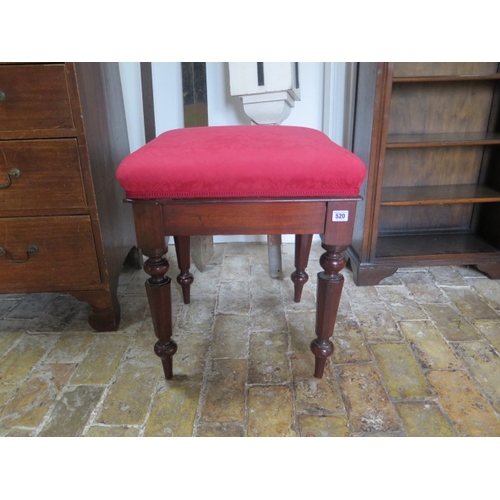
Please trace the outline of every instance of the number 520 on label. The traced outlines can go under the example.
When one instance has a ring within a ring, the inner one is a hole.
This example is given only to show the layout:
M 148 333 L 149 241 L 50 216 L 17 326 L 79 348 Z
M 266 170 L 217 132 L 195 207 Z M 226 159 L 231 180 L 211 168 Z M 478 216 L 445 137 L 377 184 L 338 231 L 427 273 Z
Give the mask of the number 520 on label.
M 347 210 L 336 210 L 332 211 L 332 221 L 335 222 L 347 222 L 349 219 L 349 211 Z

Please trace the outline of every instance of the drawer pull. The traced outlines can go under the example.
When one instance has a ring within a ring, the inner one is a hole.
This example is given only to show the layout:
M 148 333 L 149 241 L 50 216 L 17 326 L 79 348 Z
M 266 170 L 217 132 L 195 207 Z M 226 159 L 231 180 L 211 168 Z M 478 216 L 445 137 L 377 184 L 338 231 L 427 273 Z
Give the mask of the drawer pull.
M 4 189 L 8 188 L 11 184 L 12 177 L 13 178 L 19 178 L 21 174 L 20 170 L 16 168 L 12 168 L 7 175 L 7 183 L 5 184 L 0 185 L 0 189 Z
M 0 89 L 0 102 L 6 101 L 6 94 L 2 91 Z
M 8 262 L 13 263 L 23 263 L 28 261 L 31 255 L 37 254 L 39 250 L 36 245 L 32 244 L 28 248 L 26 251 L 27 258 L 23 259 L 14 259 L 10 258 L 8 253 L 4 248 L 0 247 L 0 257 L 5 256 Z

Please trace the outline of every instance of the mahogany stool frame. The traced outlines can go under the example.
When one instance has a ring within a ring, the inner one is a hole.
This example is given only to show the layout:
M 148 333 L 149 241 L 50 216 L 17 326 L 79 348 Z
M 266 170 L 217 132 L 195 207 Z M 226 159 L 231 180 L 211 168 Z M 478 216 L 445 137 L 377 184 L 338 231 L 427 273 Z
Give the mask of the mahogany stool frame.
M 173 236 L 177 253 L 180 273 L 176 279 L 182 287 L 184 303 L 190 303 L 190 286 L 193 280 L 190 270 L 190 236 L 225 235 L 295 234 L 295 269 L 291 277 L 294 284 L 294 300 L 299 303 L 303 286 L 308 280 L 306 270 L 313 234 L 320 234 L 325 252 L 319 260 L 322 271 L 318 273 L 315 338 L 311 343 L 311 350 L 315 357 L 314 377 L 322 379 L 327 358 L 333 353 L 333 345 L 330 339 L 334 330 L 344 279 L 340 272 L 345 266 L 346 260 L 343 254 L 351 242 L 357 201 L 360 197 L 285 199 L 280 198 L 168 199 L 127 199 L 132 203 L 138 247 L 147 258 L 143 266 L 144 270 L 150 277 L 145 284 L 155 332 L 157 339 L 154 350 L 161 360 L 166 380 L 173 378 L 173 357 L 178 347 L 172 337 L 171 279 L 166 275 L 170 266 L 165 256 L 167 252 L 166 236 Z

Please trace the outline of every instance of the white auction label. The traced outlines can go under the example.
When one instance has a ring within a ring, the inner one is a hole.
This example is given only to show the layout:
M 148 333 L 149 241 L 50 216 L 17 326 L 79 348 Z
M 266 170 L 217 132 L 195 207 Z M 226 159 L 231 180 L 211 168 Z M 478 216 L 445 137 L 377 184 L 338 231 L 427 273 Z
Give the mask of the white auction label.
M 334 210 L 332 213 L 332 221 L 337 222 L 347 222 L 349 218 L 349 211 L 347 210 Z

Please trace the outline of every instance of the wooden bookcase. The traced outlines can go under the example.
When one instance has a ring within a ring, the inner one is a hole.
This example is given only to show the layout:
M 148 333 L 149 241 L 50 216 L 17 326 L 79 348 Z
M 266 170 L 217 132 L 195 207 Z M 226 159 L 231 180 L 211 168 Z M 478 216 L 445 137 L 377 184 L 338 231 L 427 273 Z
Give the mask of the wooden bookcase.
M 356 285 L 375 285 L 401 267 L 444 265 L 473 265 L 492 279 L 500 279 L 500 76 L 498 63 L 359 63 L 358 68 L 352 150 L 364 160 L 368 168 L 368 175 L 362 193 L 364 199 L 358 208 L 353 243 L 348 252 Z

